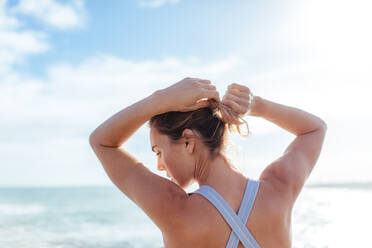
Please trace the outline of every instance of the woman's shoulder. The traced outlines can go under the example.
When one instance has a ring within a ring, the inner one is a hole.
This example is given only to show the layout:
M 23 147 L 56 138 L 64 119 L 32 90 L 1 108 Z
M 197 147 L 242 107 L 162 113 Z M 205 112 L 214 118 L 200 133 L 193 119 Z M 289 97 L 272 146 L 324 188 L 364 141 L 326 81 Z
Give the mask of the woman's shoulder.
M 279 225 L 284 224 L 289 224 L 291 215 L 292 207 L 290 202 L 283 198 L 283 188 L 275 182 L 270 181 L 266 180 L 259 180 L 260 184 L 255 201 L 255 205 L 257 213 L 262 215 L 262 217 L 266 215 L 270 217 L 273 222 L 276 221 Z

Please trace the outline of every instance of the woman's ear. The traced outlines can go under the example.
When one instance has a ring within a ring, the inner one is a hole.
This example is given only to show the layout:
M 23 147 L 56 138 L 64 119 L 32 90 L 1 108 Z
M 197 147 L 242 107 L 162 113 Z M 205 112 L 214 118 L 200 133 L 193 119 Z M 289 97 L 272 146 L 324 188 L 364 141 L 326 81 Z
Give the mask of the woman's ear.
M 194 136 L 194 132 L 190 129 L 185 129 L 182 134 L 182 135 L 185 139 L 184 143 L 189 153 L 192 153 L 194 148 L 195 142 Z
M 189 138 L 189 140 L 188 138 L 186 142 L 185 140 L 185 146 L 187 150 L 187 151 L 189 154 L 193 153 L 194 148 L 195 144 L 195 139 L 193 138 Z

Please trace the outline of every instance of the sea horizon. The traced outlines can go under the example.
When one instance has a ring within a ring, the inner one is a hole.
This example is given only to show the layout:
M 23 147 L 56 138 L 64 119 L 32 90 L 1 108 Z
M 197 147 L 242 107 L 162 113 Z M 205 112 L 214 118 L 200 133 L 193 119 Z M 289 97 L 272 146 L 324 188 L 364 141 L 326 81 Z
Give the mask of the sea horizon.
M 0 247 L 29 248 L 79 248 L 86 247 L 119 248 L 156 248 L 163 247 L 163 240 L 161 232 L 146 214 L 114 185 L 46 186 L 21 186 L 0 186 Z M 372 182 L 339 182 L 335 183 L 319 183 L 305 184 L 303 189 L 296 201 L 293 210 L 292 226 L 293 248 L 309 247 L 318 248 L 335 247 L 339 248 L 354 247 L 365 247 L 369 242 L 369 222 L 365 220 L 372 208 Z M 344 214 L 358 206 L 358 210 L 352 214 Z M 358 227 L 350 230 L 343 226 L 349 226 Z
M 338 181 L 336 182 L 327 182 L 329 183 L 321 182 L 310 183 L 306 184 L 305 182 L 304 188 L 310 187 L 311 188 L 368 188 L 372 189 L 372 181 Z M 90 185 L 0 185 L 0 188 L 77 188 L 98 187 L 103 187 L 112 188 L 112 187 L 116 188 L 115 184 L 109 185 L 92 184 Z

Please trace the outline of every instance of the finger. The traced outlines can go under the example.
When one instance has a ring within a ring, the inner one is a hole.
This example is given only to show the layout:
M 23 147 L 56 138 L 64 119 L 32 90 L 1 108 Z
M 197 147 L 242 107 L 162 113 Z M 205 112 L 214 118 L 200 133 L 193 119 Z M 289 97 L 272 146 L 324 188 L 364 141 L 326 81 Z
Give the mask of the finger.
M 198 102 L 197 101 L 195 109 L 207 107 L 211 104 L 210 103 L 208 100 L 202 100 Z
M 248 106 L 249 108 L 249 101 L 238 97 L 232 94 L 225 94 L 225 97 L 224 95 L 223 99 L 235 101 L 236 103 L 243 106 L 247 108 Z
M 214 85 L 208 84 L 201 84 L 201 87 L 205 88 L 203 89 L 212 90 L 216 90 L 216 87 Z
M 226 93 L 226 94 L 229 93 L 241 98 L 244 98 L 249 99 L 250 95 L 250 93 L 245 92 L 241 92 L 236 89 L 232 88 L 229 88 Z
M 200 79 L 199 81 L 204 84 L 211 84 L 211 81 L 209 80 L 204 80 Z
M 199 82 L 203 84 L 211 84 L 211 81 L 209 80 L 197 78 L 187 78 L 198 82 Z
M 203 98 L 214 99 L 218 102 L 220 102 L 220 99 L 219 92 L 215 90 L 205 90 L 203 94 Z
M 228 106 L 233 110 L 239 114 L 245 114 L 245 110 L 239 105 L 235 102 L 231 100 L 226 100 L 226 99 L 222 101 L 222 103 Z
M 233 83 L 229 85 L 228 88 L 232 88 L 237 89 L 241 92 L 245 92 L 249 93 L 251 92 L 249 88 L 243 85 L 238 84 L 234 83 Z

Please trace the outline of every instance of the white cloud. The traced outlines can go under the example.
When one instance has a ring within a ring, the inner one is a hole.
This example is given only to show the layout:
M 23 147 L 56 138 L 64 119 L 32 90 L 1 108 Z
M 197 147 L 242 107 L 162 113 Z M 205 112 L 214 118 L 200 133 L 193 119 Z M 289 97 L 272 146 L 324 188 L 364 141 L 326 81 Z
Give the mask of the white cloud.
M 82 0 L 72 1 L 71 3 L 63 5 L 51 0 L 36 1 L 30 0 L 25 1 L 21 0 L 16 6 L 11 9 L 7 8 L 7 0 L 0 0 L 0 75 L 4 76 L 8 73 L 11 73 L 11 69 L 13 65 L 25 62 L 28 55 L 42 53 L 47 51 L 50 49 L 50 45 L 48 41 L 48 36 L 45 32 L 32 30 L 26 23 L 22 22 L 17 13 L 24 13 L 41 19 L 51 25 L 58 28 L 70 28 L 82 26 L 83 11 L 84 3 Z
M 6 4 L 6 0 L 0 0 L 0 30 L 5 30 L 18 27 L 19 25 L 19 21 L 14 17 L 9 16 L 6 12 L 6 7 L 5 9 Z
M 83 0 L 79 0 L 71 1 L 67 4 L 62 4 L 55 0 L 20 0 L 17 6 L 15 6 L 13 10 L 15 13 L 19 13 L 27 15 L 30 15 L 39 19 L 48 25 L 56 28 L 63 29 L 67 29 L 79 27 L 83 26 L 83 7 L 84 3 Z
M 0 86 L 0 110 L 3 120 L 0 124 L 2 132 L 0 146 L 7 155 L 1 162 L 9 168 L 7 174 L 28 169 L 24 165 L 28 161 L 32 164 L 36 164 L 39 171 L 45 167 L 49 174 L 56 179 L 55 183 L 88 184 L 111 182 L 100 179 L 99 175 L 107 179 L 88 144 L 89 134 L 101 123 L 115 113 L 159 89 L 164 88 L 188 76 L 210 79 L 217 87 L 221 95 L 235 74 L 243 79 L 238 83 L 244 83 L 258 94 L 268 99 L 305 109 L 317 115 L 322 114 L 328 122 L 329 130 L 329 146 L 342 145 L 352 142 L 355 147 L 363 147 L 365 140 L 355 140 L 353 135 L 344 136 L 345 141 L 337 141 L 337 137 L 349 132 L 357 125 L 353 121 L 365 117 L 364 113 L 355 111 L 353 118 L 345 119 L 343 123 L 347 128 L 342 130 L 333 128 L 338 126 L 344 110 L 349 105 L 356 109 L 358 99 L 353 96 L 351 103 L 338 102 L 342 96 L 334 93 L 334 88 L 339 85 L 340 81 L 329 81 L 328 84 L 313 83 L 312 73 L 316 72 L 316 68 L 298 65 L 263 75 L 251 75 L 246 71 L 247 61 L 237 56 L 229 56 L 216 61 L 203 61 L 194 57 L 180 59 L 169 57 L 158 60 L 148 60 L 137 62 L 108 55 L 97 55 L 74 66 L 67 64 L 55 64 L 48 68 L 46 79 L 32 78 L 16 73 L 4 77 Z M 274 124 L 257 117 L 247 117 L 253 135 L 251 139 L 234 138 L 239 143 L 240 151 L 247 149 L 247 153 L 235 156 L 238 165 L 247 162 L 239 167 L 246 173 L 258 177 L 264 166 L 279 156 L 294 137 Z M 154 171 L 156 171 L 155 162 L 150 151 L 147 127 L 143 126 L 124 146 Z M 338 150 L 329 150 L 327 154 L 327 159 L 318 163 L 330 165 L 323 170 L 329 174 L 334 168 L 333 162 L 342 162 L 330 159 L 337 156 Z M 333 178 L 341 179 L 347 175 L 348 168 L 341 164 L 343 174 Z M 315 173 L 311 180 L 324 179 L 324 175 Z M 89 169 L 89 177 L 82 179 L 83 171 Z M 338 87 L 338 91 L 341 95 L 348 90 Z M 361 165 L 353 165 L 353 171 L 357 168 L 366 169 Z M 348 154 L 345 161 L 352 161 L 352 154 Z M 365 126 L 372 124 L 371 120 L 366 119 Z M 67 181 L 63 181 L 63 177 L 72 174 Z M 328 92 L 326 96 L 320 96 L 319 92 Z M 310 82 L 303 79 L 310 76 Z M 43 181 L 47 184 L 54 184 L 50 181 Z M 31 185 L 33 179 L 27 180 Z M 53 165 L 60 168 L 53 169 Z M 268 152 L 268 143 L 271 147 Z M 342 110 L 337 111 L 336 106 Z M 20 158 L 17 154 L 23 154 Z
M 10 31 L 0 31 L 0 44 L 1 50 L 6 51 L 10 53 L 23 54 L 34 53 L 38 53 L 43 52 L 49 48 L 45 41 L 45 34 L 40 32 L 28 31 L 22 31 L 18 32 Z
M 141 1 L 137 4 L 141 7 L 145 7 L 156 8 L 164 5 L 169 3 L 172 4 L 176 4 L 180 2 L 180 0 L 150 0 L 146 1 Z
M 51 122 L 59 126 L 64 125 L 77 128 L 76 123 L 71 124 L 70 119 L 78 120 L 80 124 L 101 119 L 97 115 L 104 116 L 110 109 L 131 104 L 132 102 L 148 95 L 160 88 L 165 88 L 187 76 L 198 76 L 203 75 L 207 78 L 215 77 L 230 70 L 236 62 L 236 58 L 231 57 L 217 62 L 204 63 L 191 58 L 184 61 L 173 58 L 167 58 L 158 61 L 154 60 L 139 62 L 116 58 L 108 55 L 101 55 L 88 59 L 78 66 L 73 66 L 66 64 L 60 64 L 49 67 L 46 80 L 34 79 L 17 74 L 5 78 L 0 87 L 0 95 L 3 100 L 3 104 L 0 108 L 4 108 L 4 118 L 18 122 Z M 14 111 L 5 111 L 11 104 Z M 94 111 L 88 111 L 93 107 Z M 19 115 L 20 111 L 25 114 Z
M 201 62 L 198 58 L 190 57 L 183 60 L 169 57 L 159 60 L 149 60 L 138 62 L 122 59 L 107 55 L 98 55 L 84 61 L 76 66 L 65 64 L 55 64 L 48 69 L 46 79 L 33 78 L 14 72 L 2 77 L 2 82 L 0 86 L 0 111 L 2 115 L 1 129 L 0 146 L 3 151 L 8 151 L 7 156 L 2 158 L 3 166 L 7 167 L 7 178 L 16 178 L 9 175 L 17 171 L 28 171 L 26 164 L 37 164 L 36 170 L 40 171 L 44 167 L 56 180 L 57 184 L 64 179 L 57 175 L 67 175 L 77 168 L 82 172 L 84 167 L 98 162 L 89 148 L 88 139 L 90 133 L 102 122 L 114 113 L 150 94 L 160 88 L 165 88 L 187 76 L 209 76 L 216 77 L 229 71 L 238 61 L 236 57 L 231 57 L 211 62 Z M 148 129 L 144 126 L 126 146 L 139 152 L 148 151 L 147 155 L 140 158 L 147 164 L 154 162 L 150 149 L 150 143 L 144 148 L 144 142 L 148 142 Z M 68 177 L 72 180 L 64 183 L 75 183 L 88 184 L 104 182 L 95 176 L 90 176 L 86 179 L 81 179 L 80 173 L 71 173 L 75 175 Z M 101 174 L 105 178 L 101 167 L 97 166 L 90 170 L 95 175 Z M 87 145 L 81 150 L 81 143 L 84 139 Z M 29 184 L 34 180 L 30 178 L 22 182 Z M 61 152 L 69 155 L 61 157 Z M 43 180 L 45 184 L 53 183 Z M 56 165 L 59 169 L 52 169 Z M 74 154 L 70 151 L 79 151 Z
M 12 65 L 16 63 L 20 63 L 24 61 L 25 57 L 30 54 L 45 52 L 49 49 L 49 45 L 46 40 L 46 34 L 42 32 L 38 32 L 26 29 L 23 25 L 16 17 L 11 15 L 6 7 L 6 1 L 2 0 L 0 2 L 0 75 L 7 73 Z

